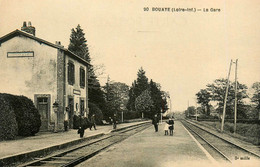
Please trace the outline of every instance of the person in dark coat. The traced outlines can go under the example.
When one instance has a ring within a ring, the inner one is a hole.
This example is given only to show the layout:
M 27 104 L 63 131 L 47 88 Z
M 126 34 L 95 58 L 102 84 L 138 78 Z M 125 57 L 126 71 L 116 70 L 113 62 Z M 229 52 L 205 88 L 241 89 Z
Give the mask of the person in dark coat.
M 90 123 L 91 121 L 90 130 L 92 129 L 93 126 L 95 130 L 97 130 L 96 127 L 95 119 L 95 115 L 94 113 L 91 117 Z
M 173 133 L 174 125 L 174 121 L 171 117 L 168 122 L 169 126 L 170 134 L 172 137 Z
M 80 133 L 80 138 L 83 138 L 85 129 L 81 127 L 79 127 L 78 132 L 79 135 Z
M 116 129 L 117 118 L 115 113 L 112 119 L 113 127 L 113 129 Z
M 157 114 L 155 114 L 152 120 L 152 124 L 154 125 L 155 131 L 155 132 L 159 132 L 158 131 L 159 117 L 158 119 Z

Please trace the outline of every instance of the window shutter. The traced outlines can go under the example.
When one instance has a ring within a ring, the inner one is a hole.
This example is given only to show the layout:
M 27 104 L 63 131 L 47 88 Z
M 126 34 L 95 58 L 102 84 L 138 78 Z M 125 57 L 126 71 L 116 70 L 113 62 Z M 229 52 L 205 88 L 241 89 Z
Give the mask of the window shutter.
M 68 83 L 71 84 L 71 67 L 69 62 L 68 64 L 68 69 L 67 67 L 68 71 Z
M 75 71 L 74 64 L 72 64 L 72 86 L 75 82 Z

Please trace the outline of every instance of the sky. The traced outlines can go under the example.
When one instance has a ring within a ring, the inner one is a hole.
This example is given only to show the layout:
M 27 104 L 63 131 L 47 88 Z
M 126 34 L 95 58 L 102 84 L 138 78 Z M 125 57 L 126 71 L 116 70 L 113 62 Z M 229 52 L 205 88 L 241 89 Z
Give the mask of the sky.
M 72 28 L 80 24 L 85 33 L 93 65 L 103 65 L 104 74 L 99 77 L 101 84 L 105 83 L 108 75 L 113 81 L 126 83 L 130 86 L 137 77 L 138 69 L 143 68 L 146 72 L 147 77 L 160 84 L 163 91 L 169 92 L 173 111 L 183 111 L 197 102 L 195 94 L 218 78 L 227 78 L 228 70 L 231 59 L 238 59 L 238 81 L 251 87 L 254 82 L 260 81 L 260 20 L 260 0 L 211 0 L 199 0 L 195 1 L 189 0 L 182 1 L 178 0 L 130 0 L 126 1 L 118 0 L 102 0 L 96 1 L 84 0 L 0 0 L 0 37 L 16 29 L 20 29 L 24 21 L 31 21 L 36 30 L 36 36 L 53 43 L 60 41 L 67 49 Z M 192 8 L 201 9 L 202 11 L 190 12 L 152 11 L 156 8 Z M 203 12 L 204 8 L 211 9 L 220 9 L 220 12 Z M 230 80 L 234 81 L 234 65 L 233 63 Z M 149 12 L 143 10 L 148 8 Z

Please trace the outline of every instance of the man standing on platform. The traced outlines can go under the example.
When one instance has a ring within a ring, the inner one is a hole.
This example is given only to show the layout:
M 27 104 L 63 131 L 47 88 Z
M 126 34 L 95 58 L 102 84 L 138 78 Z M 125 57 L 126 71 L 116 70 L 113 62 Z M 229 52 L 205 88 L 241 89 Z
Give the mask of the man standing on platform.
M 117 124 L 116 126 L 117 122 L 117 115 L 115 113 L 112 119 L 113 127 L 113 129 L 117 129 L 116 128 Z
M 174 122 L 173 118 L 171 117 L 169 120 L 168 124 L 169 122 L 169 125 L 170 135 L 173 136 Z
M 157 114 L 155 114 L 152 120 L 152 124 L 154 125 L 155 131 L 156 132 L 158 132 L 158 128 L 159 120 L 157 116 Z
M 90 130 L 91 130 L 93 126 L 95 130 L 97 130 L 96 127 L 95 115 L 94 113 L 91 117 L 90 121 L 91 123 Z

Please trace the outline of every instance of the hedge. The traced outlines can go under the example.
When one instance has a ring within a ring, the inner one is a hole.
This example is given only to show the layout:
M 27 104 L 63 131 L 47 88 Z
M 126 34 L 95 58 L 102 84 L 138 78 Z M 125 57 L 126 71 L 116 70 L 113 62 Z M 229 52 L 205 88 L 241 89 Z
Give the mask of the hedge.
M 237 119 L 237 123 L 252 124 L 256 124 L 260 125 L 260 120 L 252 119 Z M 201 121 L 217 122 L 221 122 L 221 119 L 203 119 L 199 118 L 196 120 Z M 225 122 L 233 123 L 234 121 L 234 119 L 225 119 Z
M 8 94 L 0 94 L 0 98 L 1 96 L 4 100 L 5 98 L 6 103 L 2 103 L 0 100 L 0 106 L 5 106 L 13 109 L 18 127 L 18 135 L 23 136 L 28 136 L 35 135 L 39 130 L 41 125 L 41 121 L 39 112 L 38 111 L 35 107 L 31 99 L 28 98 L 24 96 L 19 96 Z M 7 119 L 7 116 L 6 118 L 3 119 Z
M 15 139 L 15 138 L 18 134 L 18 126 L 16 121 L 16 117 L 14 111 L 10 105 L 9 104 L 7 100 L 0 95 L 0 140 L 4 140 Z
M 139 118 L 142 117 L 139 115 L 141 114 L 135 111 L 127 111 L 123 113 L 124 115 L 124 119 L 127 120 Z

